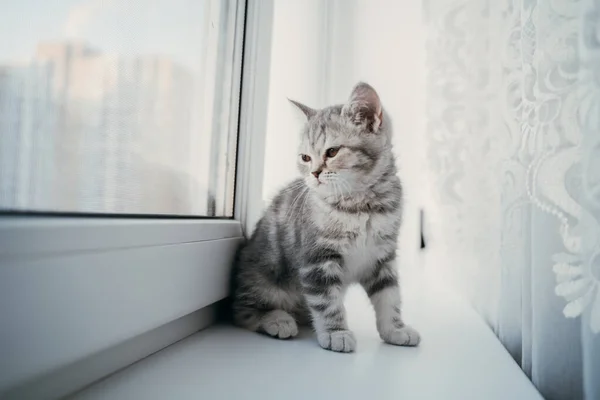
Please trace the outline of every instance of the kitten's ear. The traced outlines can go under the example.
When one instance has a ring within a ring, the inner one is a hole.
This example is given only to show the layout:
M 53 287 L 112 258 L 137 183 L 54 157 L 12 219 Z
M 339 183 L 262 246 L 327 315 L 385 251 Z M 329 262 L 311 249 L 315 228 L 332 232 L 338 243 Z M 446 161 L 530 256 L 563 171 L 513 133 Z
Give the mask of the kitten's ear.
M 369 132 L 377 133 L 381 125 L 383 116 L 381 103 L 377 93 L 368 83 L 360 82 L 354 88 L 347 103 L 342 110 L 342 115 L 347 116 L 355 125 L 364 125 Z
M 305 115 L 307 119 L 309 119 L 313 117 L 317 112 L 317 111 L 305 105 L 293 100 L 288 98 L 288 100 L 302 111 Z

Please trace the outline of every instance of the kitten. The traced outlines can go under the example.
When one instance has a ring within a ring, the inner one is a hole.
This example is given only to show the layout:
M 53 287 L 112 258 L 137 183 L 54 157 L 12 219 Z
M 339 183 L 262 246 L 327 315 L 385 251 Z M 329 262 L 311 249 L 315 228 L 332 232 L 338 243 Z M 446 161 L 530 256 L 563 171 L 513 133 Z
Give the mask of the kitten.
M 367 83 L 359 83 L 353 90 L 348 103 L 316 110 L 292 101 L 306 115 L 307 121 L 302 133 L 297 162 L 302 178 L 295 180 L 278 194 L 257 225 L 252 237 L 239 251 L 232 276 L 234 321 L 239 326 L 283 339 L 298 335 L 298 325 L 312 322 L 320 347 L 339 352 L 353 352 L 356 346 L 355 336 L 348 328 L 343 300 L 347 285 L 357 282 L 364 287 L 375 309 L 378 331 L 383 341 L 396 345 L 415 346 L 421 341 L 418 332 L 402 322 L 400 306 L 401 302 L 395 262 L 398 236 L 402 213 L 402 185 L 397 176 L 391 141 L 391 125 L 382 108 L 378 94 Z

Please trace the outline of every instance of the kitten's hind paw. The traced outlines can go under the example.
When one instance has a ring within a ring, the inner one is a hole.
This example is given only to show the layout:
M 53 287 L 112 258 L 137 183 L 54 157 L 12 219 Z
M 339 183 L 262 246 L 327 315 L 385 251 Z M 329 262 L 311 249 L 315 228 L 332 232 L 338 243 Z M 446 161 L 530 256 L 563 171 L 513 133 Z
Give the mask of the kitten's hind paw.
M 382 339 L 387 343 L 400 346 L 417 346 L 420 342 L 420 334 L 413 328 L 407 325 L 406 325 L 401 328 L 394 328 L 380 334 Z
M 261 325 L 262 330 L 269 335 L 281 339 L 286 339 L 294 337 L 298 334 L 298 329 L 297 324 L 293 317 L 285 311 L 281 310 L 273 310 L 268 313 L 262 318 Z
M 337 352 L 342 352 L 346 353 L 355 351 L 356 347 L 356 340 L 353 333 L 349 330 L 342 330 L 338 331 L 317 333 L 317 337 L 319 345 L 324 349 L 331 350 Z

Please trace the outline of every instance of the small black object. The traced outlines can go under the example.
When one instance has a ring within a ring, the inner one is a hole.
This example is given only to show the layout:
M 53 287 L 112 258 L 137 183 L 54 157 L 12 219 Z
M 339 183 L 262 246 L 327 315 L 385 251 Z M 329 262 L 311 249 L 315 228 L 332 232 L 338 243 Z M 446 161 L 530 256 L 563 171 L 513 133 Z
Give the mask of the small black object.
M 420 241 L 421 241 L 420 245 L 420 249 L 422 250 L 426 248 L 426 244 L 424 236 L 424 212 L 421 208 L 420 213 Z

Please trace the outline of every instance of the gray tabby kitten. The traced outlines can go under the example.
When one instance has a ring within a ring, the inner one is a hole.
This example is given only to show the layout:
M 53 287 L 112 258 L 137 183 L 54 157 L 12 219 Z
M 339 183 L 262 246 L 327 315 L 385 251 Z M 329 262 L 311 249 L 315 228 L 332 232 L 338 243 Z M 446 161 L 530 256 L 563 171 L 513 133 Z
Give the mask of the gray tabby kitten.
M 356 346 L 355 336 L 348 328 L 343 300 L 347 287 L 355 281 L 364 287 L 375 309 L 379 334 L 384 341 L 396 345 L 415 346 L 421 341 L 418 332 L 404 323 L 401 317 L 401 302 L 395 262 L 398 236 L 402 211 L 402 187 L 397 172 L 392 151 L 390 122 L 382 108 L 379 97 L 373 88 L 365 83 L 359 83 L 354 89 L 347 104 L 316 110 L 292 101 L 308 118 L 303 130 L 297 163 L 303 177 L 291 183 L 277 195 L 259 222 L 250 240 L 240 249 L 232 277 L 234 322 L 239 326 L 283 339 L 298 335 L 298 325 L 312 321 L 321 348 L 341 352 L 353 352 Z

